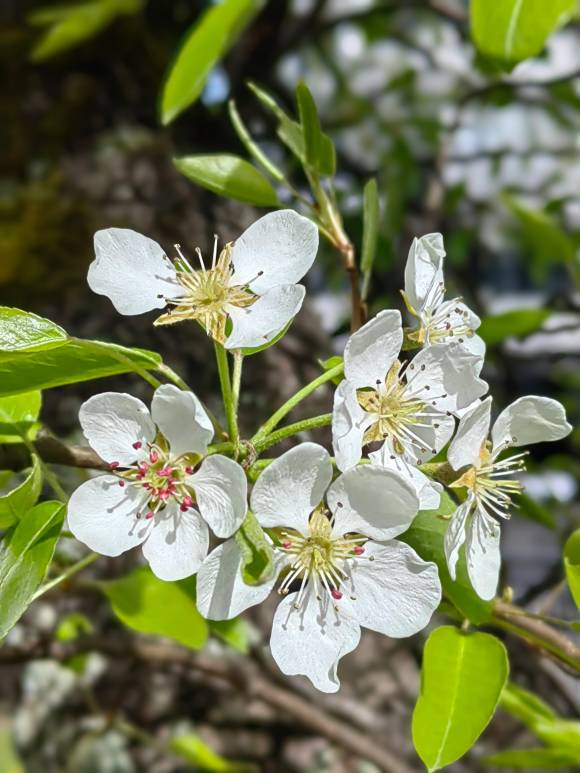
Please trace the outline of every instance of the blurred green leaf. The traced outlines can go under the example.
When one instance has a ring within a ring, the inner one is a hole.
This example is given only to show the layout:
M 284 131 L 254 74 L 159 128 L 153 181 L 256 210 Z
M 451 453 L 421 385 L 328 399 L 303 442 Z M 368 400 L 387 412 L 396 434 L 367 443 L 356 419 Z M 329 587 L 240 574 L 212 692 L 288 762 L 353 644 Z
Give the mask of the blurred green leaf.
M 467 573 L 463 550 L 457 566 L 457 579 L 453 581 L 448 572 L 444 549 L 444 536 L 449 524 L 449 518 L 455 510 L 457 506 L 446 492 L 442 492 L 439 510 L 420 511 L 409 529 L 399 538 L 410 545 L 424 560 L 433 561 L 437 564 L 444 594 L 465 617 L 475 624 L 481 624 L 490 620 L 492 608 L 492 603 L 479 598 L 472 588 Z
M 524 337 L 533 333 L 540 329 L 545 321 L 552 314 L 548 309 L 519 309 L 492 316 L 485 317 L 476 333 L 481 336 L 488 346 L 496 345 L 513 336 L 518 337 Z
M 443 768 L 458 759 L 469 750 L 486 727 L 494 714 L 507 678 L 509 667 L 507 653 L 503 644 L 492 635 L 478 632 L 466 633 L 454 627 L 444 625 L 431 633 L 424 647 L 420 696 L 414 709 L 412 726 L 413 740 L 417 752 L 430 772 Z
M 2 773 L 26 773 L 24 764 L 19 757 L 15 748 L 12 738 L 12 734 L 9 727 L 4 720 L 0 720 L 0 761 L 2 765 Z
M 363 193 L 363 234 L 361 254 L 360 268 L 363 275 L 363 300 L 367 297 L 370 280 L 376 253 L 378 235 L 380 211 L 377 183 L 375 178 L 371 178 L 365 185 Z
M 39 351 L 64 345 L 68 339 L 68 335 L 61 327 L 50 321 L 34 314 L 10 307 L 0 306 L 0 352 Z
M 49 501 L 35 506 L 24 515 L 14 528 L 7 532 L 0 545 L 0 640 L 4 637 L 20 618 L 31 602 L 46 573 L 53 556 L 55 547 L 60 534 L 65 514 L 65 507 L 61 502 Z
M 22 483 L 8 493 L 0 497 L 0 529 L 4 529 L 20 520 L 36 503 L 40 495 L 42 487 L 42 469 L 37 456 L 33 454 L 32 461 L 32 466 L 26 477 Z
M 266 538 L 264 531 L 251 511 L 248 511 L 245 519 L 240 528 L 234 535 L 243 557 L 243 566 L 242 573 L 244 581 L 250 585 L 260 584 L 269 578 L 273 570 L 273 552 L 270 544 Z
M 84 635 L 88 635 L 93 631 L 93 627 L 90 621 L 85 615 L 78 613 L 70 613 L 60 620 L 55 633 L 56 640 L 65 642 L 74 640 Z M 67 659 L 64 664 L 76 673 L 83 673 L 89 656 L 88 654 L 80 654 Z
M 196 101 L 202 92 L 209 74 L 214 67 L 226 54 L 263 5 L 262 0 L 226 0 L 208 9 L 188 33 L 181 49 L 167 76 L 161 99 L 161 120 L 164 125 L 171 123 L 180 113 Z
M 40 412 L 42 395 L 40 391 L 35 391 L 12 396 L 8 396 L 0 398 L 0 434 L 5 435 L 13 434 L 21 437 L 26 434 L 37 421 Z
M 539 747 L 516 750 L 508 750 L 489 755 L 482 759 L 483 764 L 527 770 L 536 769 L 543 771 L 564 768 L 573 768 L 580 764 L 580 752 Z
M 518 498 L 518 503 L 519 507 L 518 514 L 538 523 L 552 530 L 556 528 L 555 520 L 551 511 L 543 505 L 537 502 L 529 496 L 525 494 L 521 494 Z
M 176 735 L 170 742 L 169 747 L 172 751 L 194 766 L 196 770 L 211 773 L 255 773 L 257 769 L 256 765 L 228 760 L 214 752 L 199 736 L 192 734 Z
M 197 184 L 219 195 L 258 206 L 269 207 L 275 207 L 278 203 L 277 195 L 269 180 L 262 175 L 256 168 L 242 158 L 227 154 L 190 156 L 173 160 L 175 165 L 181 173 Z
M 285 111 L 281 108 L 273 97 L 254 83 L 250 82 L 248 86 L 256 96 L 264 107 L 272 112 L 278 122 L 277 134 L 281 141 L 290 149 L 293 154 L 302 164 L 306 163 L 304 143 L 304 138 L 301 125 L 289 117 Z
M 564 566 L 569 587 L 578 609 L 580 609 L 580 529 L 577 529 L 567 540 L 564 550 Z
M 247 623 L 241 618 L 235 618 L 230 620 L 218 621 L 206 620 L 212 634 L 221 639 L 234 649 L 244 654 L 249 653 L 249 633 Z
M 301 127 L 304 139 L 305 160 L 307 165 L 317 170 L 319 169 L 321 138 L 322 133 L 317 110 L 314 100 L 311 93 L 305 83 L 301 81 L 296 90 L 296 96 Z
M 79 4 L 40 9 L 29 14 L 28 21 L 33 25 L 50 27 L 32 50 L 31 57 L 33 61 L 43 61 L 73 47 L 95 36 L 115 20 L 117 16 L 138 13 L 142 8 L 145 0 L 93 0 Z
M 102 583 L 103 590 L 109 599 L 113 611 L 120 621 L 130 628 L 143 633 L 164 636 L 197 651 L 206 643 L 208 636 L 208 627 L 203 617 L 199 614 L 195 602 L 195 578 L 190 578 L 176 582 L 165 582 L 156 577 L 148 567 L 140 567 L 128 575 L 117 580 Z
M 576 5 L 576 0 L 501 0 L 470 0 L 470 16 L 472 37 L 478 49 L 485 55 L 512 65 L 529 57 L 533 57 L 541 52 L 548 38 L 555 30 L 569 19 Z

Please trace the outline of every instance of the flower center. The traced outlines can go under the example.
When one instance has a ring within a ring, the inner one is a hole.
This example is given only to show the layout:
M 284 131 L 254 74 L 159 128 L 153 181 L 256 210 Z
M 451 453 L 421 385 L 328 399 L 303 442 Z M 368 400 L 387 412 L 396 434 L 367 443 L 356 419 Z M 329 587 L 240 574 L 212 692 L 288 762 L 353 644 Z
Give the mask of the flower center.
M 216 238 L 211 267 L 207 269 L 200 251 L 196 250 L 200 263 L 200 269 L 195 270 L 181 253 L 179 245 L 175 245 L 179 255 L 176 265 L 177 269 L 177 281 L 185 291 L 184 295 L 174 299 L 166 298 L 170 309 L 156 320 L 155 325 L 164 325 L 187 319 L 198 321 L 203 326 L 210 337 L 223 344 L 226 339 L 226 326 L 229 307 L 245 308 L 251 306 L 259 297 L 249 289 L 247 284 L 243 286 L 230 284 L 233 271 L 231 259 L 232 244 L 227 244 L 217 259 L 217 236 Z M 262 275 L 261 270 L 256 276 Z
M 363 543 L 368 540 L 364 536 L 333 536 L 332 521 L 325 506 L 321 505 L 311 513 L 306 536 L 292 530 L 283 531 L 280 549 L 292 557 L 288 573 L 277 591 L 282 595 L 288 594 L 291 584 L 296 580 L 301 580 L 301 585 L 294 605 L 297 610 L 301 606 L 308 583 L 312 582 L 316 596 L 320 601 L 323 593 L 328 593 L 334 602 L 340 600 L 344 594 L 341 588 L 350 575 L 349 561 L 362 558 L 364 551 Z
M 391 366 L 384 383 L 377 381 L 376 389 L 357 389 L 357 399 L 364 411 L 372 415 L 374 422 L 366 429 L 363 439 L 364 444 L 390 439 L 395 453 L 402 454 L 409 445 L 424 453 L 428 450 L 425 446 L 424 440 L 415 433 L 414 428 L 436 426 L 430 423 L 431 419 L 440 417 L 441 413 L 433 408 L 436 404 L 437 400 L 448 395 L 430 396 L 430 385 L 422 385 L 416 389 L 413 382 L 416 375 L 425 370 L 425 364 L 417 368 L 412 362 L 403 364 L 398 361 Z
M 431 344 L 444 342 L 451 338 L 457 338 L 459 343 L 463 343 L 465 338 L 471 338 L 476 332 L 466 322 L 470 312 L 456 305 L 461 299 L 457 298 L 440 306 L 433 312 L 426 312 L 421 320 L 419 333 L 422 337 L 422 342 L 427 341 Z
M 139 488 L 147 493 L 147 504 L 145 509 L 137 514 L 138 518 L 152 519 L 160 511 L 164 509 L 169 501 L 173 500 L 178 503 L 181 511 L 185 512 L 195 504 L 195 493 L 187 482 L 188 478 L 193 473 L 196 460 L 192 454 L 175 458 L 171 457 L 167 443 L 160 435 L 153 444 L 147 444 L 148 450 L 147 457 L 130 466 L 121 468 L 118 462 L 112 462 L 109 466 L 111 472 L 117 476 L 120 487 L 128 485 Z M 142 448 L 143 444 L 139 441 L 133 444 L 136 450 Z

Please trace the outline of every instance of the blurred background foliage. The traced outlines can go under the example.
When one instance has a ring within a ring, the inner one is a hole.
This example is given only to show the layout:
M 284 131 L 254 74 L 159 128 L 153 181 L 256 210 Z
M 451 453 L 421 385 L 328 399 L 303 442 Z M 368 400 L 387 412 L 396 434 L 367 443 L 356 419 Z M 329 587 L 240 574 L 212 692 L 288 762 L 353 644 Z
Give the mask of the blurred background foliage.
M 1 1 L 0 64 L 5 77 L 0 113 L 2 139 L 0 197 L 0 301 L 44 314 L 74 334 L 156 349 L 211 403 L 215 376 L 206 340 L 190 329 L 155 329 L 143 318 L 119 318 L 106 299 L 89 294 L 85 279 L 95 229 L 114 225 L 134 228 L 170 246 L 175 242 L 208 250 L 215 234 L 231 240 L 263 210 L 219 196 L 182 177 L 171 159 L 196 154 L 247 154 L 230 120 L 230 99 L 257 143 L 301 195 L 309 195 L 301 170 L 277 139 L 274 120 L 246 84 L 253 81 L 272 95 L 289 114 L 296 114 L 295 88 L 303 79 L 314 96 L 322 126 L 337 148 L 335 188 L 346 231 L 361 254 L 364 185 L 375 176 L 380 207 L 376 256 L 368 301 L 371 314 L 384 307 L 401 307 L 402 271 L 412 237 L 439 230 L 445 236 L 449 293 L 464 297 L 483 319 L 481 331 L 489 346 L 485 374 L 499 407 L 526 393 L 546 394 L 563 401 L 575 426 L 580 414 L 580 164 L 580 27 L 574 2 L 526 3 L 515 29 L 488 2 L 452 0 L 231 0 L 223 4 L 159 0 L 88 0 L 72 4 L 5 0 Z M 561 615 L 574 614 L 571 598 L 561 591 L 563 542 L 580 523 L 578 497 L 580 429 L 563 442 L 533 449 L 520 514 L 504 529 L 505 577 L 521 604 L 552 605 Z M 318 370 L 317 360 L 340 352 L 348 331 L 349 295 L 342 265 L 328 243 L 310 274 L 308 302 L 285 340 L 248 364 L 243 409 L 253 424 Z M 314 739 L 300 746 L 291 727 L 272 717 L 273 728 L 249 744 L 229 730 L 222 751 L 258 760 L 269 770 L 340 770 L 331 750 Z M 393 734 L 408 714 L 417 680 L 417 659 L 400 654 L 408 683 L 368 701 L 355 687 L 347 698 L 371 706 Z M 104 768 L 98 753 L 79 751 L 67 770 L 175 770 L 152 752 L 136 762 L 117 737 L 100 734 L 112 762 Z M 81 385 L 46 394 L 43 419 L 54 431 L 75 436 L 77 406 L 95 387 Z M 522 652 L 516 668 L 566 716 L 580 710 L 579 691 L 553 672 L 536 673 Z M 46 751 L 46 727 L 40 719 L 37 730 L 20 730 L 32 770 L 64 770 L 61 756 Z M 193 712 L 191 698 L 174 699 L 170 721 L 203 714 L 209 737 L 217 736 L 208 704 L 226 724 L 234 721 L 208 689 Z M 521 725 L 496 726 L 484 751 L 495 752 L 519 734 Z M 365 679 L 364 667 L 388 655 L 381 649 L 364 655 L 353 672 Z M 125 378 L 102 383 L 139 394 L 147 387 Z M 169 721 L 162 712 L 138 717 L 141 724 Z M 19 674 L 7 682 L 5 699 L 18 694 Z M 479 770 L 475 757 L 452 770 Z M 33 753 L 25 740 L 42 738 L 44 745 Z M 135 695 L 127 711 L 139 714 Z M 394 744 L 406 749 L 408 737 Z

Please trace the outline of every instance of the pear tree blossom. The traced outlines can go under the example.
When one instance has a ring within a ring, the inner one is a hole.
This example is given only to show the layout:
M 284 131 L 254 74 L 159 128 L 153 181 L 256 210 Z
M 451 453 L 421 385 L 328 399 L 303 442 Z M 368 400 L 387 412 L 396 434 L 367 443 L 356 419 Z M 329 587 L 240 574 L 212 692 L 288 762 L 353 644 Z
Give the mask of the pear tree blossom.
M 200 251 L 196 250 L 200 266 L 195 270 L 178 245 L 174 245 L 178 255 L 172 263 L 159 243 L 130 229 L 110 228 L 95 233 L 95 259 L 89 268 L 88 283 L 93 291 L 110 299 L 120 314 L 135 315 L 158 309 L 168 309 L 155 321 L 156 325 L 165 325 L 184 320 L 195 320 L 203 326 L 209 336 L 229 349 L 260 347 L 280 334 L 301 308 L 305 293 L 304 287 L 297 283 L 311 267 L 318 249 L 318 230 L 310 220 L 291 210 L 281 210 L 264 216 L 250 226 L 233 244 L 228 243 L 218 255 L 216 236 L 211 263 L 206 264 Z
M 474 354 L 483 357 L 485 353 L 485 343 L 475 332 L 481 322 L 478 316 L 464 304 L 460 298 L 445 300 L 445 286 L 443 268 L 445 253 L 442 234 L 438 233 L 432 233 L 414 239 L 409 252 L 405 270 L 405 289 L 402 294 L 408 309 L 418 320 L 418 328 L 409 333 L 409 338 L 422 346 L 442 343 L 457 342 Z
M 91 397 L 81 407 L 79 417 L 82 428 L 90 445 L 109 466 L 109 473 L 91 479 L 80 486 L 71 496 L 68 512 L 69 527 L 75 536 L 96 552 L 109 556 L 116 556 L 141 544 L 143 553 L 157 577 L 166 580 L 178 580 L 194 574 L 207 554 L 209 539 L 208 524 L 217 537 L 228 537 L 236 531 L 245 517 L 247 506 L 247 481 L 243 470 L 234 460 L 218 454 L 205 456 L 214 431 L 211 422 L 197 396 L 171 385 L 163 385 L 154 392 L 150 413 L 142 401 L 128 394 L 108 392 Z
M 400 312 L 389 309 L 380 313 L 349 338 L 344 351 L 344 378 L 335 391 L 332 425 L 334 451 L 339 469 L 346 470 L 360 462 L 364 446 L 381 444 L 371 455 L 372 462 L 394 469 L 411 480 L 420 495 L 422 509 L 438 506 L 440 486 L 429 481 L 416 467 L 439 452 L 451 438 L 455 427 L 454 413 L 470 404 L 487 391 L 487 385 L 479 376 L 482 366 L 482 359 L 460 346 L 449 344 L 434 344 L 423 349 L 411 359 L 403 362 L 399 359 L 403 336 Z
M 448 449 L 448 460 L 453 469 L 462 474 L 450 485 L 457 489 L 465 489 L 468 495 L 452 516 L 445 538 L 445 552 L 451 578 L 455 579 L 459 551 L 464 542 L 468 574 L 474 589 L 482 599 L 490 599 L 496 594 L 500 565 L 500 530 L 498 519 L 509 519 L 512 497 L 522 492 L 522 486 L 516 477 L 524 468 L 525 451 L 506 457 L 502 455 L 506 450 L 544 441 L 560 440 L 570 433 L 572 427 L 566 420 L 565 410 L 559 402 L 546 397 L 526 396 L 517 400 L 500 413 L 488 437 L 491 420 L 492 397 L 477 404 L 461 418 L 457 433 Z
M 290 675 L 305 674 L 320 691 L 335 692 L 339 687 L 337 669 L 339 660 L 358 645 L 362 627 L 393 637 L 408 637 L 425 627 L 440 601 L 441 591 L 436 564 L 421 560 L 410 546 L 393 539 L 406 530 L 418 511 L 419 501 L 411 485 L 394 471 L 366 464 L 347 471 L 332 482 L 332 465 L 327 451 L 319 445 L 303 442 L 273 461 L 260 476 L 251 494 L 251 508 L 260 524 L 273 532 L 276 571 L 262 585 L 246 585 L 241 574 L 242 555 L 234 538 L 217 547 L 203 562 L 197 577 L 197 604 L 203 615 L 214 620 L 230 619 L 265 599 L 277 583 L 281 600 L 274 615 L 270 644 L 273 657 L 282 671 Z

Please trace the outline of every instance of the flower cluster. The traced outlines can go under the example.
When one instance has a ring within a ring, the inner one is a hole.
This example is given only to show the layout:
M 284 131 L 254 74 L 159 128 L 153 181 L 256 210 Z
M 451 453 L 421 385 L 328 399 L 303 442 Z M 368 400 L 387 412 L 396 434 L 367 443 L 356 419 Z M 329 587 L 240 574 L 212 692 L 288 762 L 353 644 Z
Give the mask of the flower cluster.
M 232 459 L 210 444 L 214 436 L 213 422 L 195 394 L 167 384 L 155 389 L 150 412 L 142 402 L 127 394 L 105 393 L 89 399 L 80 410 L 80 422 L 88 442 L 109 466 L 109 473 L 88 480 L 71 496 L 68 518 L 71 531 L 94 550 L 112 557 L 140 544 L 153 572 L 163 580 L 179 580 L 197 572 L 197 604 L 208 619 L 226 620 L 265 600 L 275 587 L 281 599 L 272 621 L 271 652 L 284 674 L 304 674 L 323 692 L 337 691 L 339 659 L 357 646 L 363 627 L 398 638 L 423 630 L 440 603 L 441 587 L 436 564 L 420 557 L 403 537 L 420 510 L 438 510 L 444 481 L 458 501 L 445 536 L 445 557 L 453 580 L 463 544 L 468 573 L 475 592 L 485 600 L 496 595 L 500 567 L 499 522 L 509 517 L 513 496 L 520 492 L 524 453 L 509 454 L 508 448 L 562 438 L 571 430 L 561 404 L 544 397 L 523 397 L 499 414 L 488 441 L 492 404 L 481 376 L 486 346 L 476 332 L 481 320 L 458 298 L 445 300 L 443 265 L 445 255 L 441 234 L 430 234 L 413 241 L 406 266 L 404 300 L 416 323 L 405 328 L 399 310 L 383 310 L 349 338 L 344 351 L 344 377 L 335 390 L 332 420 L 334 459 L 320 446 L 306 441 L 264 464 L 250 495 L 250 509 L 271 548 L 273 572 L 253 586 L 243 579 L 244 556 L 236 536 L 248 513 L 247 475 L 239 460 L 240 444 L 232 444 Z M 165 308 L 156 325 L 188 319 L 198 322 L 212 339 L 231 351 L 262 346 L 282 334 L 302 305 L 305 289 L 297 283 L 313 264 L 318 244 L 317 228 L 307 219 L 289 210 L 264 216 L 218 254 L 216 238 L 211 264 L 206 264 L 198 250 L 200 268 L 195 271 L 177 244 L 173 263 L 154 241 L 126 229 L 106 229 L 95 236 L 96 259 L 89 271 L 89 286 L 110 298 L 119 312 L 130 315 Z M 208 553 L 210 532 L 225 540 Z M 444 467 L 447 473 L 437 480 L 432 471 Z

